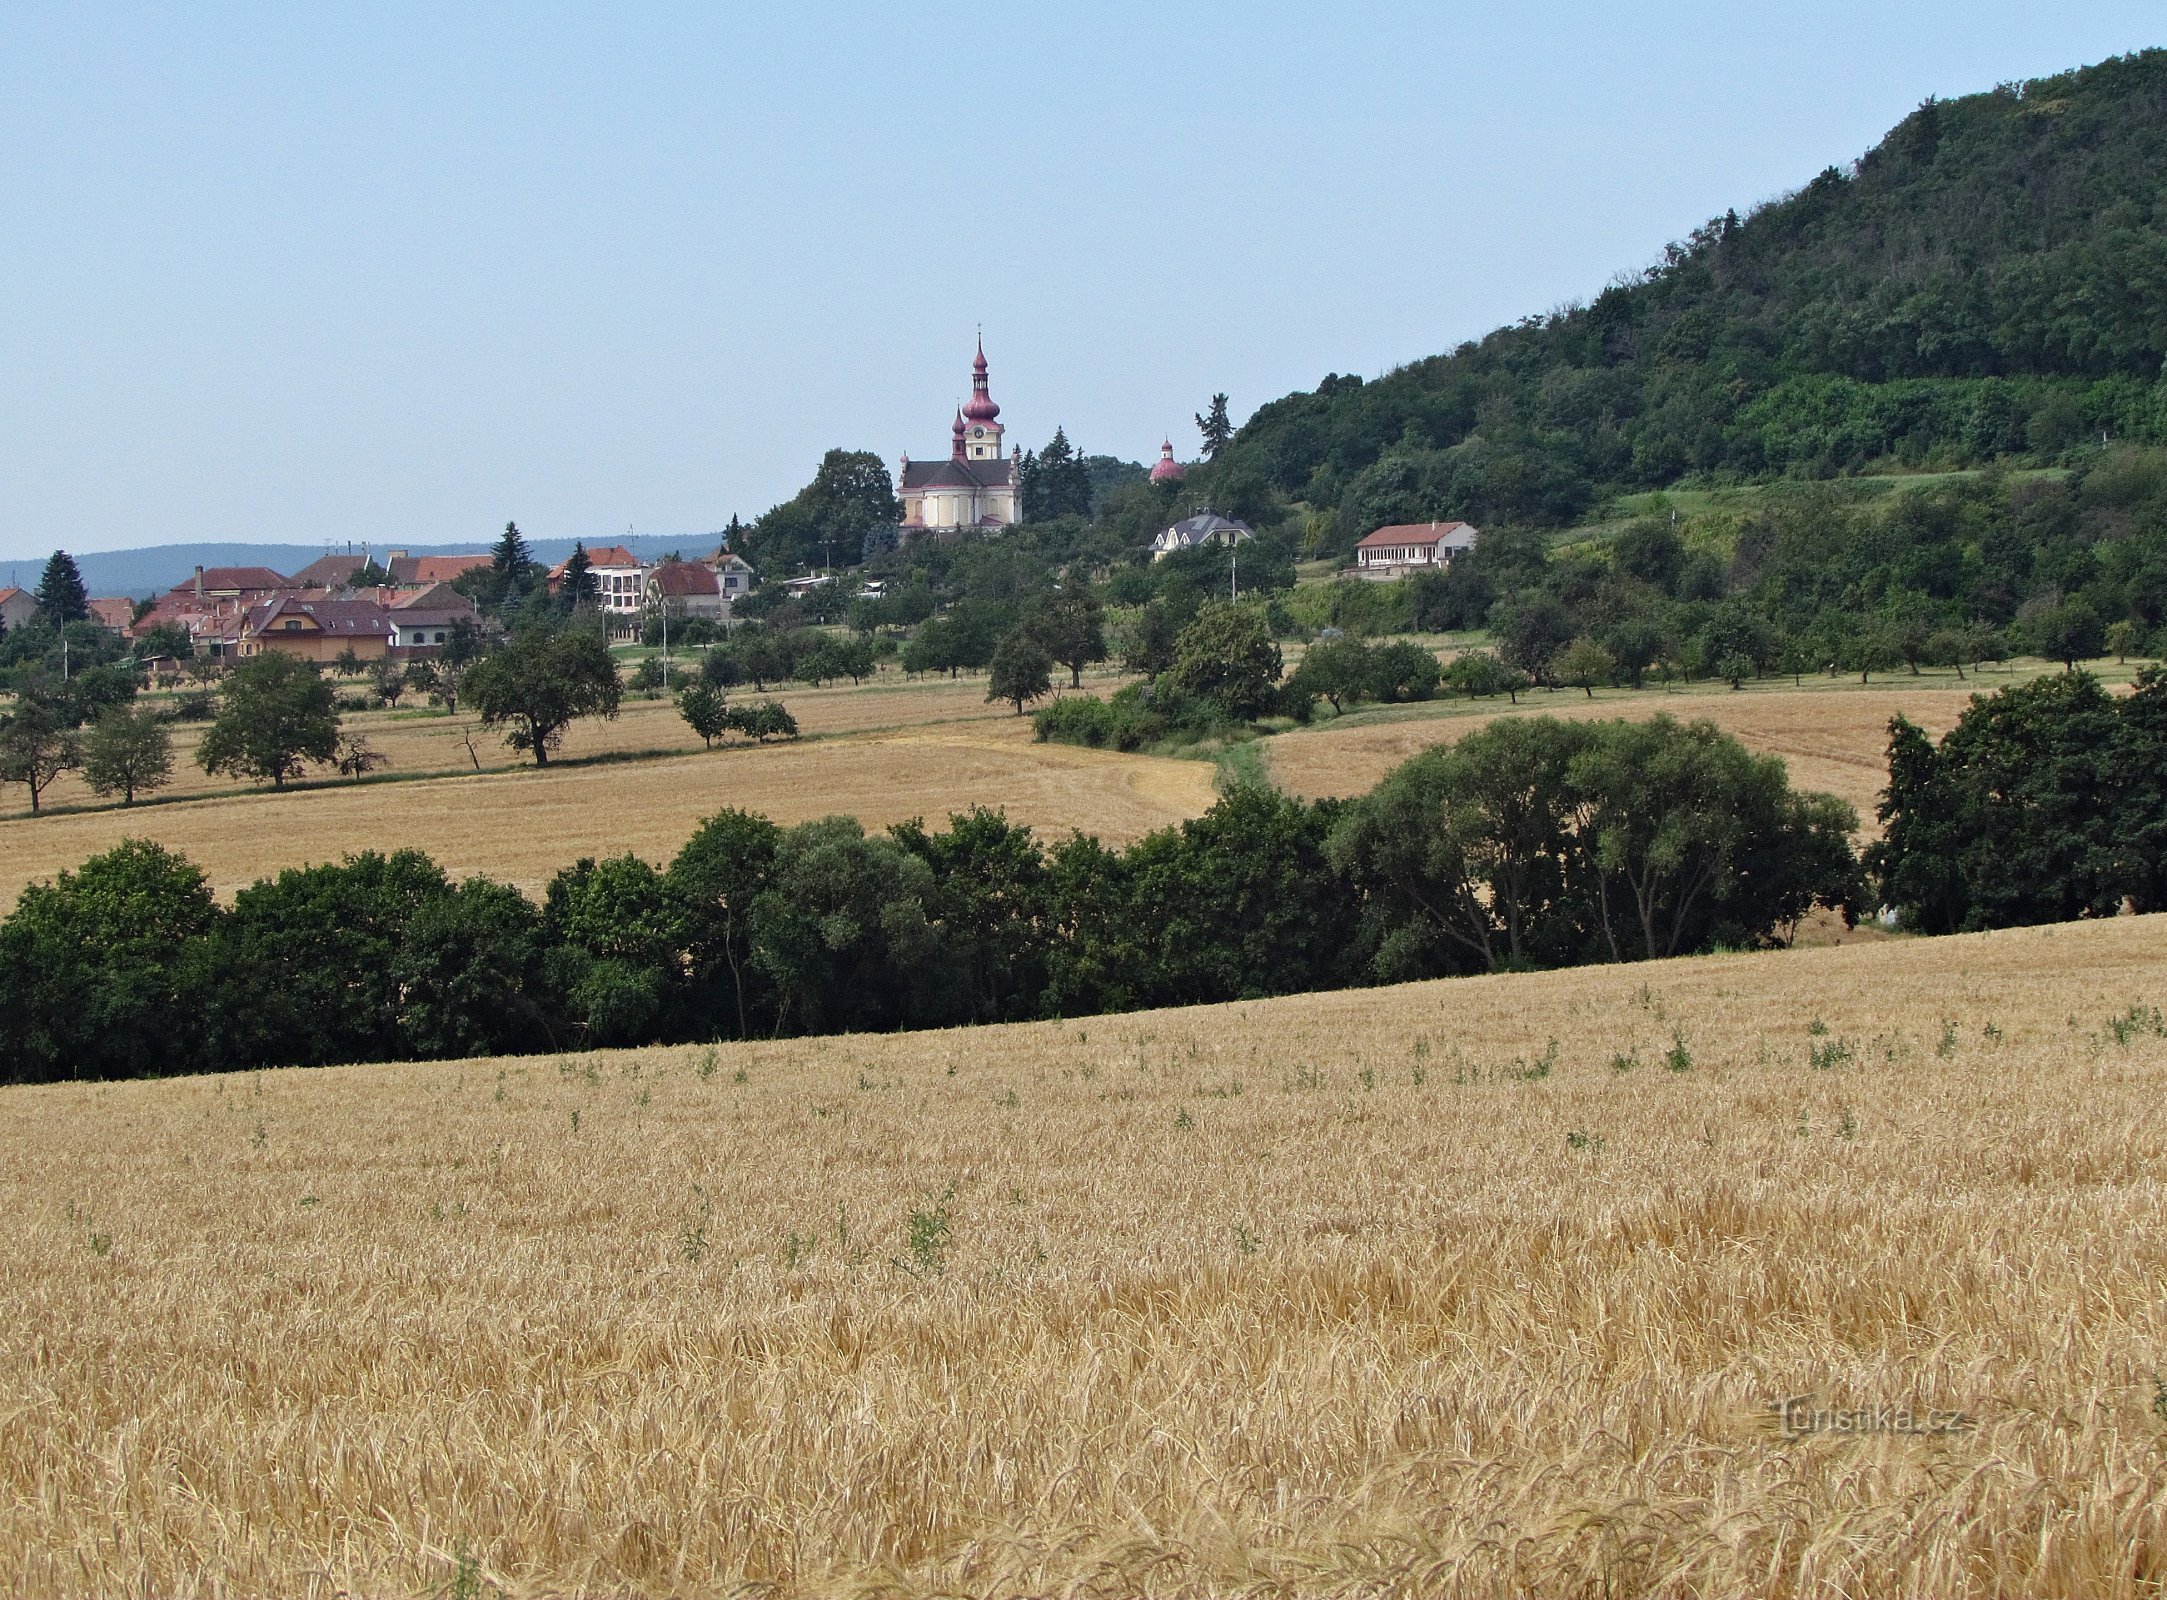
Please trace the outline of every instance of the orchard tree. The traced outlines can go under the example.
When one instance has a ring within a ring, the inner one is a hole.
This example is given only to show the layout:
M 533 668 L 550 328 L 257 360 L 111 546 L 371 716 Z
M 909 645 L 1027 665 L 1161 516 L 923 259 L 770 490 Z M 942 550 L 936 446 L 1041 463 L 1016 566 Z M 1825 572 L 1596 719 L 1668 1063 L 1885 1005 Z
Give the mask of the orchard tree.
M 1583 688 L 1589 699 L 1593 699 L 1593 688 L 1598 681 L 1608 683 L 1614 679 L 1618 670 L 1617 660 L 1609 650 L 1590 637 L 1580 636 L 1556 658 L 1555 674 L 1563 684 Z
M 22 783 L 28 788 L 33 815 L 39 811 L 44 790 L 60 773 L 81 766 L 84 757 L 81 741 L 57 706 L 43 697 L 20 696 L 15 711 L 0 722 L 0 782 Z
M 332 688 L 309 663 L 274 649 L 238 664 L 227 680 L 220 713 L 199 747 L 197 759 L 205 771 L 267 781 L 280 790 L 310 762 L 331 763 L 338 755 L 339 721 Z
M 987 700 L 1012 702 L 1019 717 L 1026 703 L 1042 696 L 1050 690 L 1052 660 L 1045 647 L 1029 628 L 1019 626 L 1003 637 L 995 650 L 990 669 Z
M 1162 676 L 1163 685 L 1177 696 L 1208 704 L 1230 719 L 1247 722 L 1270 710 L 1284 663 L 1259 610 L 1255 606 L 1215 601 L 1206 604 L 1178 638 L 1173 667 Z
M 1139 673 L 1149 680 L 1154 680 L 1173 665 L 1180 628 L 1173 613 L 1163 601 L 1155 598 L 1146 602 L 1139 612 L 1122 657 L 1122 666 L 1129 671 Z
M 505 740 L 514 749 L 532 753 L 537 767 L 544 767 L 572 721 L 589 716 L 616 717 L 622 695 L 615 664 L 597 627 L 573 626 L 554 629 L 531 627 L 523 630 L 505 647 L 468 668 L 463 691 L 485 727 L 506 729 Z
M 677 701 L 680 714 L 693 731 L 701 736 L 707 748 L 712 748 L 714 743 L 729 727 L 729 710 L 725 694 L 703 680 L 695 680 L 679 693 Z
M 120 793 L 124 805 L 132 805 L 137 793 L 154 791 L 170 781 L 172 766 L 171 740 L 165 725 L 151 709 L 118 705 L 107 708 L 92 726 L 85 745 L 84 776 L 94 792 L 105 798 Z
M 1103 607 L 1081 576 L 1073 573 L 1049 599 L 1036 620 L 1036 630 L 1050 658 L 1071 670 L 1073 688 L 1079 688 L 1083 666 L 1105 660 L 1108 654 L 1103 624 Z

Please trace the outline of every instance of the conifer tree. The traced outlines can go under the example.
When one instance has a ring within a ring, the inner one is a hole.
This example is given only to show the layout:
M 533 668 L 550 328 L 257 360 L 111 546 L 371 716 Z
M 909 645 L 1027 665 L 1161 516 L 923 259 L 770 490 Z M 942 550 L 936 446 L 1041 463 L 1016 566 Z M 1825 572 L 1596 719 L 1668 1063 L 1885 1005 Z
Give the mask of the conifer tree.
M 1233 431 L 1228 412 L 1228 396 L 1223 393 L 1213 395 L 1207 414 L 1197 414 L 1195 419 L 1200 431 L 1207 459 L 1214 459 L 1232 438 Z
M 56 629 L 70 622 L 86 620 L 89 616 L 88 595 L 77 565 L 65 551 L 55 550 L 46 564 L 36 596 L 42 616 Z

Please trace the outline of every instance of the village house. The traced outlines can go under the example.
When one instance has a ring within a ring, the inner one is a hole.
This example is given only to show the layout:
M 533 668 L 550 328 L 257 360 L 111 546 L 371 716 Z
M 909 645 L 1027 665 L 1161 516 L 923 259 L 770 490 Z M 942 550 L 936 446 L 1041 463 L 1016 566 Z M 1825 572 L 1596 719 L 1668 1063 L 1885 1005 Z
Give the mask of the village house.
M 296 588 L 332 591 L 346 588 L 369 559 L 366 554 L 334 553 L 319 557 L 293 575 L 292 582 Z
M 649 612 L 678 621 L 696 618 L 711 621 L 724 621 L 730 616 L 730 603 L 723 591 L 721 576 L 705 562 L 664 561 L 648 574 L 647 601 Z
M 597 606 L 614 636 L 624 636 L 637 631 L 646 603 L 647 568 L 625 548 L 616 546 L 598 546 L 585 551 L 594 583 Z M 548 582 L 551 593 L 560 593 L 570 557 L 549 570 Z
M 392 653 L 409 658 L 434 656 L 450 639 L 452 632 L 462 624 L 479 627 L 480 613 L 472 600 L 446 582 L 438 581 L 396 591 L 385 610 L 391 630 L 390 645 Z
M 362 660 L 379 660 L 389 656 L 393 631 L 388 608 L 374 601 L 309 598 L 286 595 L 263 602 L 246 612 L 231 652 L 245 660 L 271 650 L 327 665 L 349 650 Z
M 429 555 L 413 556 L 402 550 L 389 551 L 385 565 L 394 583 L 402 586 L 452 583 L 468 573 L 491 565 L 493 558 L 487 553 L 456 555 Z
M 1381 526 L 1356 543 L 1356 574 L 1365 578 L 1384 579 L 1401 577 L 1419 570 L 1447 566 L 1454 558 L 1473 548 L 1479 536 L 1478 530 L 1463 521 Z
M 1161 560 L 1179 551 L 1215 544 L 1234 544 L 1254 538 L 1253 530 L 1245 523 L 1207 511 L 1176 523 L 1161 532 L 1152 544 L 1153 561 Z
M 29 592 L 15 586 L 0 587 L 0 628 L 12 630 L 27 626 L 36 619 L 39 610 L 35 597 Z
M 755 570 L 744 558 L 724 548 L 719 548 L 703 560 L 703 564 L 715 573 L 725 605 L 725 616 L 730 606 L 750 593 L 757 581 Z
M 130 635 L 134 619 L 135 602 L 125 597 L 99 597 L 88 600 L 89 618 L 110 631 L 125 637 Z

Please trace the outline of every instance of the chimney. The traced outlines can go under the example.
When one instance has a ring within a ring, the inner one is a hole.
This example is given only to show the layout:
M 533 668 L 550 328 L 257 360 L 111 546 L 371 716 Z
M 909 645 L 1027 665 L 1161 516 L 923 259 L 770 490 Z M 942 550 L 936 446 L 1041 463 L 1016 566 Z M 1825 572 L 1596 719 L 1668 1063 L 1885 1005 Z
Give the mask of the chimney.
M 199 564 L 194 567 L 194 580 L 193 585 L 195 598 L 199 600 L 203 597 L 203 584 L 204 568 Z

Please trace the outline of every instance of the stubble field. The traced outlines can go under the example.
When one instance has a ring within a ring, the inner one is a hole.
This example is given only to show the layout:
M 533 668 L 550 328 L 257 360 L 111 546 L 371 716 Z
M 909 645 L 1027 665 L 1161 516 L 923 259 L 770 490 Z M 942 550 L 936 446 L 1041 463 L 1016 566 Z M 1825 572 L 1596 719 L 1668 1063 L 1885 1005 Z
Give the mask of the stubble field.
M 0 1587 L 17 1594 L 873 1594 L 2149 1595 L 2167 1572 L 2167 1026 L 2167 919 L 2126 919 L 2046 930 L 1473 980 L 998 1030 L 0 1091 L 10 1255 L 0 1312 Z M 1769 1407 L 1807 1394 L 1791 1437 Z

